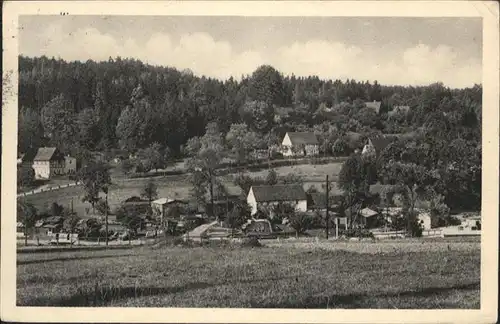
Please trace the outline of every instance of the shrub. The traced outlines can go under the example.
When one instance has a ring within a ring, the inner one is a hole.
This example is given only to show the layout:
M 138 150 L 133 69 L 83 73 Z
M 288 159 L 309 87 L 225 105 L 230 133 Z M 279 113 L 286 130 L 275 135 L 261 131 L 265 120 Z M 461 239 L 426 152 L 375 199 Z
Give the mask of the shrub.
M 299 212 L 295 213 L 289 217 L 289 223 L 292 228 L 296 231 L 296 236 L 303 233 L 311 227 L 312 219 L 308 214 Z
M 251 248 L 258 247 L 262 247 L 262 245 L 258 239 L 259 238 L 253 237 L 247 237 L 241 240 L 240 247 L 246 247 Z
M 343 235 L 347 237 L 367 238 L 374 238 L 373 233 L 366 229 L 357 228 L 355 229 L 348 229 L 340 232 L 339 235 Z

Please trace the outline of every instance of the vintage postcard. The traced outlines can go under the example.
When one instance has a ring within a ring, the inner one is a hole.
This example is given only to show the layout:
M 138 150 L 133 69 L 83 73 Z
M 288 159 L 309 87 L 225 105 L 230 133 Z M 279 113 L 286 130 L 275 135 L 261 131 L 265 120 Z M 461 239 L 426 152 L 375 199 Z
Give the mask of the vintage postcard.
M 294 323 L 496 323 L 498 297 L 499 51 L 498 3 L 485 1 L 198 1 L 60 1 L 4 2 L 3 37 L 1 279 L 1 318 L 6 321 L 43 322 Z

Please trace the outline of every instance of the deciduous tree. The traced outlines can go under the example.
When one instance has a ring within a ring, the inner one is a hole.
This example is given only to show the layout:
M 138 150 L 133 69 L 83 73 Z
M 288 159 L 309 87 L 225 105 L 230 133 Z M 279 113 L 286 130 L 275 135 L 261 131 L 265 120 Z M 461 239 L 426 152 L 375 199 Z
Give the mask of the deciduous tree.
M 100 199 L 99 195 L 101 192 L 105 193 L 109 187 L 111 183 L 111 178 L 109 172 L 109 167 L 105 162 L 100 162 L 92 161 L 80 169 L 77 176 L 79 180 L 82 184 L 83 192 L 83 196 L 82 200 L 85 202 L 89 202 L 92 206 L 94 212 L 95 210 L 95 206 Z

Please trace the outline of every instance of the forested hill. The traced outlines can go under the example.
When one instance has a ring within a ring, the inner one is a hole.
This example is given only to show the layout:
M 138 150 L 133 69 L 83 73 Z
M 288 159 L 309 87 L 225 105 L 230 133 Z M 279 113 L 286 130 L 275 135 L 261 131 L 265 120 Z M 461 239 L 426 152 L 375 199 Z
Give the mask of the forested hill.
M 82 148 L 105 151 L 114 148 L 120 148 L 132 152 L 156 142 L 177 154 L 189 138 L 203 134 L 208 123 L 212 121 L 216 122 L 221 132 L 226 133 L 233 124 L 245 124 L 263 138 L 271 134 L 278 137 L 288 130 L 312 130 L 319 134 L 330 134 L 321 137 L 326 151 L 331 150 L 332 142 L 351 131 L 366 134 L 375 132 L 388 133 L 405 133 L 423 128 L 435 138 L 449 141 L 460 138 L 476 144 L 480 141 L 482 87 L 478 85 L 465 89 L 449 89 L 438 83 L 424 87 L 385 86 L 374 82 L 347 80 L 322 80 L 314 76 L 303 78 L 283 75 L 270 66 L 260 66 L 254 73 L 239 80 L 218 80 L 194 75 L 189 71 L 180 71 L 173 68 L 147 65 L 138 60 L 110 59 L 105 62 L 70 62 L 42 57 L 37 58 L 19 57 L 19 150 L 24 153 L 28 148 L 43 145 L 55 145 L 68 152 Z M 364 105 L 368 101 L 382 101 L 379 114 Z M 390 112 L 395 106 L 409 106 L 409 111 Z

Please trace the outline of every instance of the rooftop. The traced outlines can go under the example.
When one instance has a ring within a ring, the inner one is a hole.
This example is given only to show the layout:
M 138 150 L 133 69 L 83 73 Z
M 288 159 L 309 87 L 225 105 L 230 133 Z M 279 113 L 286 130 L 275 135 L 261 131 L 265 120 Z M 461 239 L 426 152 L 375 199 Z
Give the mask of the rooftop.
M 381 104 L 381 102 L 379 101 L 373 101 L 371 102 L 365 102 L 366 107 L 372 109 L 378 114 L 380 110 Z
M 283 201 L 287 201 L 306 200 L 307 196 L 301 184 L 281 184 L 272 186 L 268 185 L 256 186 L 252 186 L 251 189 L 257 202 Z
M 34 158 L 34 161 L 49 161 L 56 158 L 60 158 L 57 148 L 53 147 L 43 147 L 39 148 L 37 153 Z
M 312 132 L 287 132 L 288 135 L 292 144 L 299 145 L 301 144 L 306 145 L 315 145 L 319 143 L 317 138 L 315 134 Z

